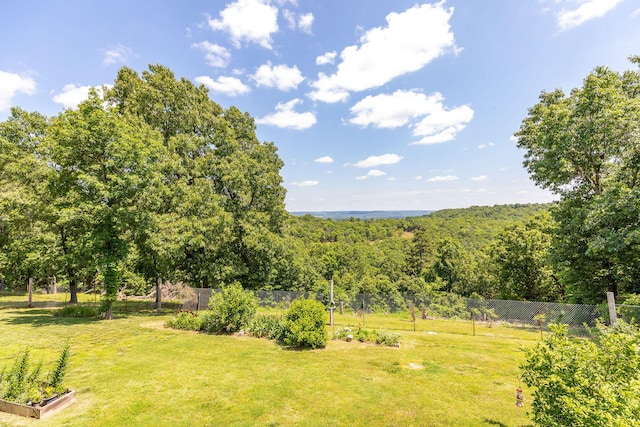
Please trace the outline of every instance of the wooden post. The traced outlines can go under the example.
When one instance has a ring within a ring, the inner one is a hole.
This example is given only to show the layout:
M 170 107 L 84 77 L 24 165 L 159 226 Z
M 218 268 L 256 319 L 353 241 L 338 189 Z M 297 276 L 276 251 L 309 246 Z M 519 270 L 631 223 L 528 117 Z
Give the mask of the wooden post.
M 159 313 L 161 313 L 161 292 L 162 278 L 158 276 L 157 280 L 156 289 L 156 293 L 157 311 Z
M 617 322 L 617 316 L 615 304 L 615 297 L 613 292 L 608 292 L 606 293 L 607 297 L 607 302 L 609 311 L 610 323 L 611 326 L 615 326 Z
M 33 307 L 32 302 L 33 282 L 33 278 L 29 278 L 28 280 L 28 284 L 27 288 L 28 292 L 28 308 L 32 308 Z
M 471 313 L 471 314 L 473 329 L 473 336 L 477 335 L 476 334 L 475 329 L 475 314 L 472 308 Z
M 342 300 L 340 303 L 340 313 L 341 315 L 344 314 L 344 303 Z
M 541 313 L 540 309 L 538 309 L 538 313 L 537 315 L 539 324 L 539 328 L 540 332 L 541 340 L 543 340 L 543 334 L 542 319 L 543 317 Z
M 330 326 L 334 327 L 334 312 L 335 308 L 334 295 L 334 284 L 333 279 L 331 279 L 330 284 L 330 305 L 329 309 L 330 313 Z
M 413 323 L 413 327 L 414 333 L 416 330 L 416 310 L 415 305 L 412 304 L 411 307 L 411 312 Z
M 363 295 L 362 310 L 362 314 L 363 330 L 365 327 L 365 302 L 364 297 Z

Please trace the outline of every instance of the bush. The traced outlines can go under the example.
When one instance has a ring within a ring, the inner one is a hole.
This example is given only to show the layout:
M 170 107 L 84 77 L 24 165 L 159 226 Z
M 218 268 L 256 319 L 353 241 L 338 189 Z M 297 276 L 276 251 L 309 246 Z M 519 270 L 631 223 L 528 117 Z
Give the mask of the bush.
M 375 340 L 376 344 L 387 346 L 396 347 L 400 347 L 401 334 L 395 332 L 391 332 L 382 330 L 377 332 Z
M 46 380 L 41 380 L 42 365 L 42 361 L 32 369 L 30 365 L 30 351 L 27 347 L 16 359 L 11 369 L 7 370 L 6 367 L 0 373 L 0 399 L 22 404 L 32 404 L 41 403 L 44 399 L 49 398 L 55 393 L 61 394 L 66 391 L 63 381 L 68 368 L 68 361 L 70 353 L 69 346 L 66 343 L 61 352 L 53 371 L 48 375 Z
M 620 322 L 616 327 L 608 328 L 599 323 L 592 339 L 568 338 L 566 325 L 550 325 L 550 331 L 544 342 L 525 350 L 526 362 L 521 366 L 523 382 L 534 388 L 531 416 L 535 424 L 543 426 L 640 426 L 640 355 L 637 350 L 640 345 L 640 331 L 637 326 Z
M 90 306 L 72 305 L 68 305 L 58 310 L 53 312 L 53 316 L 64 317 L 87 318 L 96 317 L 98 316 L 98 309 L 94 307 Z
M 175 329 L 186 330 L 199 331 L 201 328 L 202 320 L 197 313 L 189 312 L 180 312 L 177 316 L 167 321 L 165 325 L 168 327 Z
M 249 323 L 248 328 L 249 335 L 259 338 L 266 338 L 278 341 L 282 340 L 284 332 L 284 326 L 282 316 L 263 314 L 255 316 Z
M 301 347 L 318 348 L 325 347 L 328 340 L 328 335 L 325 324 L 326 320 L 326 312 L 323 304 L 314 300 L 304 299 L 300 299 L 292 302 L 291 306 L 284 316 L 284 327 L 283 342 L 287 345 L 294 347 Z
M 381 345 L 396 347 L 400 345 L 401 336 L 398 332 L 377 331 L 360 328 L 354 331 L 349 327 L 344 328 L 339 328 L 334 334 L 333 339 L 347 340 L 349 335 L 352 335 L 352 339 L 363 342 L 375 343 Z
M 201 330 L 214 333 L 230 333 L 238 331 L 246 327 L 251 319 L 255 315 L 257 308 L 257 300 L 252 292 L 244 290 L 240 284 L 236 282 L 223 289 L 220 293 L 213 294 L 208 305 L 208 310 L 203 316 Z

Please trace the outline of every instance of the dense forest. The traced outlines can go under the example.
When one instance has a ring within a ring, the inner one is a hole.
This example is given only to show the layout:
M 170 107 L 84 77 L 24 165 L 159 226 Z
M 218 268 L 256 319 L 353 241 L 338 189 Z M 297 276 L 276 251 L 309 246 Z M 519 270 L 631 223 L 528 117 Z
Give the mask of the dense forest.
M 178 78 L 167 68 L 155 64 L 141 74 L 124 67 L 102 97 L 94 90 L 87 101 L 52 118 L 17 108 L 0 126 L 0 289 L 21 289 L 30 276 L 43 288 L 53 279 L 70 287 L 73 303 L 79 290 L 102 289 L 106 316 L 118 293 L 145 294 L 161 279 L 201 287 L 220 287 L 237 282 L 247 289 L 325 291 L 333 279 L 338 295 L 379 294 L 401 298 L 403 294 L 428 296 L 441 292 L 488 298 L 599 303 L 607 290 L 620 294 L 638 293 L 640 283 L 640 73 L 632 70 L 621 74 L 600 66 L 567 96 L 562 91 L 544 92 L 516 134 L 519 146 L 526 151 L 525 164 L 535 182 L 560 196 L 554 205 L 512 205 L 436 211 L 426 216 L 400 219 L 322 219 L 307 215 L 298 217 L 287 214 L 280 171 L 283 165 L 274 143 L 257 141 L 253 117 L 233 107 L 224 109 L 210 99 L 206 88 Z

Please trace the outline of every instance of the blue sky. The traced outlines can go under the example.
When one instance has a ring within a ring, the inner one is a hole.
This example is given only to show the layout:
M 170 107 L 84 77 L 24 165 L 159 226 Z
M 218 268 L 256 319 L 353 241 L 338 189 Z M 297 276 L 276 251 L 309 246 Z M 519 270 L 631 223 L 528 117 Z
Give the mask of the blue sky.
M 100 2 L 59 0 L 7 2 L 0 17 L 0 119 L 5 120 L 12 105 L 53 116 L 85 99 L 88 87 L 112 83 L 119 67 L 126 65 L 140 72 L 155 63 L 170 67 L 177 75 L 208 86 L 211 98 L 226 108 L 234 105 L 256 118 L 258 139 L 275 143 L 285 164 L 281 172 L 287 191 L 288 211 L 437 209 L 509 203 L 548 202 L 554 196 L 534 186 L 522 166 L 523 153 L 511 138 L 542 90 L 577 87 L 592 68 L 603 64 L 620 71 L 631 67 L 626 57 L 640 53 L 640 3 L 636 0 L 454 0 L 434 2 L 363 0 L 289 0 L 183 1 L 153 0 Z

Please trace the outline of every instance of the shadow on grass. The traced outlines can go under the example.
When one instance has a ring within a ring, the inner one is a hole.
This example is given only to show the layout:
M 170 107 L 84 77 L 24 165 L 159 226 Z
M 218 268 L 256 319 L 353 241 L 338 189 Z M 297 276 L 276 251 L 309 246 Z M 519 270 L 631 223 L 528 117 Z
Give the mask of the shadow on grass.
M 0 322 L 8 324 L 19 325 L 29 325 L 37 327 L 44 327 L 54 325 L 63 325 L 67 326 L 72 325 L 92 323 L 98 320 L 97 318 L 69 317 L 57 317 L 53 315 L 54 310 L 38 309 L 22 309 L 24 310 L 9 311 L 13 316 L 6 319 L 0 319 Z
M 0 323 L 19 325 L 29 325 L 37 327 L 43 327 L 55 325 L 60 325 L 67 326 L 85 324 L 97 322 L 106 320 L 98 316 L 86 317 L 77 317 L 55 316 L 57 309 L 65 305 L 59 305 L 51 308 L 25 308 L 24 306 L 12 307 L 5 312 L 12 314 L 10 318 L 0 319 Z M 151 309 L 147 306 L 140 306 L 134 307 L 130 307 L 126 310 L 122 310 L 123 307 L 114 306 L 113 318 L 118 319 L 132 317 L 152 316 L 155 315 L 162 316 L 171 313 L 172 309 L 164 309 L 159 315 L 156 309 Z

